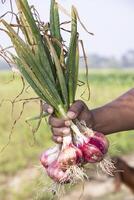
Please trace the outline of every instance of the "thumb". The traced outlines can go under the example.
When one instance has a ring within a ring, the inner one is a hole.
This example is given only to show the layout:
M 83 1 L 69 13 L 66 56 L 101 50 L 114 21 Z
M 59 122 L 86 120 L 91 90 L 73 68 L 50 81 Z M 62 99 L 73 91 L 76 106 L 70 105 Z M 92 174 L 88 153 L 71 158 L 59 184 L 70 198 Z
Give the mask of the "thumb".
M 43 111 L 47 113 L 52 114 L 54 111 L 53 107 L 48 104 L 45 102 L 44 104 L 43 102 L 42 108 L 43 106 Z
M 85 107 L 85 103 L 83 101 L 79 100 L 76 101 L 76 102 L 72 104 L 67 113 L 67 117 L 72 120 L 78 117 L 82 111 L 83 111 Z

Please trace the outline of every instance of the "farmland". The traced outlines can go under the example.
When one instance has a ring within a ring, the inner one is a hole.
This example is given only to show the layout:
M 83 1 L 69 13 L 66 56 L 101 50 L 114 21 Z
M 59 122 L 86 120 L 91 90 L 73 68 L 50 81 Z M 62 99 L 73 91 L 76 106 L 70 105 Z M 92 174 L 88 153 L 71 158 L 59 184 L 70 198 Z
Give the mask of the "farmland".
M 9 200 L 34 199 L 35 193 L 37 192 L 35 188 L 37 183 L 36 179 L 35 179 L 29 175 L 36 173 L 35 166 L 39 165 L 39 156 L 42 151 L 49 146 L 52 145 L 50 129 L 46 122 L 47 119 L 43 119 L 40 127 L 34 137 L 29 127 L 25 122 L 25 119 L 29 117 L 35 116 L 39 114 L 39 103 L 35 100 L 26 103 L 24 107 L 24 111 L 21 117 L 17 122 L 11 136 L 11 129 L 14 122 L 19 116 L 22 109 L 23 101 L 16 103 L 12 113 L 12 106 L 11 102 L 19 93 L 22 89 L 22 83 L 19 77 L 15 77 L 14 81 L 8 81 L 12 79 L 12 75 L 8 72 L 1 72 L 0 77 L 0 99 L 3 103 L 1 104 L 0 111 L 0 149 L 6 146 L 6 148 L 1 152 L 0 159 L 0 200 Z M 87 97 L 86 92 L 83 97 L 83 98 L 87 104 L 91 109 L 104 104 L 112 100 L 131 88 L 133 87 L 134 79 L 134 70 L 100 70 L 89 70 L 89 79 L 91 92 L 90 101 L 86 101 Z M 113 136 L 108 136 L 111 142 L 110 154 L 126 154 L 130 152 L 134 151 L 133 142 L 134 136 L 133 130 L 128 132 L 120 133 L 111 135 Z M 12 181 L 13 177 L 22 176 L 21 172 L 25 172 L 24 173 L 26 177 L 22 177 L 21 188 L 17 188 L 16 190 L 12 190 Z M 31 97 L 31 98 L 36 96 L 30 88 L 27 88 L 24 92 L 18 99 L 25 99 Z M 78 100 L 86 86 L 82 86 L 78 88 L 77 95 Z M 85 81 L 85 76 L 82 70 L 79 78 L 81 81 Z M 37 199 L 44 200 L 49 198 L 44 196 L 43 198 L 41 197 Z M 37 123 L 35 120 L 32 124 L 35 127 Z M 26 174 L 28 174 L 29 178 L 28 180 Z M 10 136 L 10 142 L 9 139 L 9 134 Z M 4 99 L 7 101 L 2 101 Z

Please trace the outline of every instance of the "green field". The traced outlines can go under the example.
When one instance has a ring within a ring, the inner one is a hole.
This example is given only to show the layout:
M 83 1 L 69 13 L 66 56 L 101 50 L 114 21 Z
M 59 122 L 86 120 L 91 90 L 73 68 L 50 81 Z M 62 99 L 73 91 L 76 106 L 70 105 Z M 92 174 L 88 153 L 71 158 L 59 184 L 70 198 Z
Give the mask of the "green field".
M 20 173 L 26 169 L 34 168 L 35 165 L 39 165 L 39 156 L 42 151 L 46 148 L 52 144 L 51 139 L 50 127 L 46 123 L 45 119 L 43 119 L 41 126 L 35 136 L 37 141 L 35 143 L 33 136 L 28 126 L 25 122 L 25 119 L 39 114 L 39 105 L 37 101 L 32 101 L 25 105 L 24 112 L 21 118 L 17 123 L 15 127 L 10 141 L 8 145 L 5 149 L 0 155 L 0 200 L 17 200 L 26 199 L 24 200 L 34 199 L 36 191 L 35 188 L 36 180 L 31 182 L 27 180 L 17 191 L 12 191 L 11 188 L 12 187 L 8 188 L 6 183 L 16 175 Z M 112 100 L 131 88 L 133 87 L 134 81 L 134 71 L 130 70 L 90 70 L 89 75 L 90 86 L 91 90 L 91 94 L 90 101 L 85 101 L 91 109 L 104 104 Z M 0 148 L 2 149 L 8 142 L 11 129 L 13 123 L 15 119 L 17 119 L 21 110 L 22 103 L 18 103 L 15 105 L 13 114 L 11 117 L 11 105 L 12 105 L 10 101 L 4 101 L 0 108 Z M 128 153 L 134 150 L 133 139 L 134 141 L 134 134 L 132 130 L 128 132 L 115 134 L 109 137 L 111 142 L 110 154 L 121 154 Z M 0 75 L 0 102 L 3 99 L 9 100 L 13 100 L 17 95 L 22 88 L 22 84 L 19 77 L 16 77 L 14 81 L 7 83 L 11 78 L 12 80 L 12 75 L 6 72 L 2 72 Z M 19 99 L 30 97 L 35 97 L 35 94 L 29 88 Z M 80 98 L 80 95 L 84 89 L 83 87 L 78 87 L 77 98 Z M 84 73 L 81 71 L 80 79 L 82 82 L 85 78 Z M 42 200 L 49 199 L 44 197 L 38 199 Z M 35 126 L 36 122 L 31 125 Z M 86 98 L 86 93 L 84 98 Z

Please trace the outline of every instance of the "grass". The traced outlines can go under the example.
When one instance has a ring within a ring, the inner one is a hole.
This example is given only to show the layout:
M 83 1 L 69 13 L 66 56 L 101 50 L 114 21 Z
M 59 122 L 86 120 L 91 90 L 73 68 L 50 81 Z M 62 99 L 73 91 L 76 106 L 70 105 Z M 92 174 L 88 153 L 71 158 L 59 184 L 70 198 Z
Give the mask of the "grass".
M 46 133 L 49 132 L 48 127 L 45 122 L 45 120 L 43 124 L 42 122 L 42 126 L 37 135 L 37 138 L 38 144 L 33 144 L 33 137 L 30 130 L 28 126 L 26 125 L 25 120 L 27 117 L 36 115 L 39 111 L 37 102 L 34 102 L 30 104 L 25 105 L 24 114 L 19 122 L 17 123 L 12 135 L 10 143 L 1 155 L 0 160 L 1 165 L 0 166 L 0 172 L 3 173 L 12 175 L 13 174 L 20 169 L 21 169 L 29 165 L 35 161 L 36 163 L 36 159 L 33 158 L 35 157 L 39 157 L 40 150 L 46 148 L 49 143 L 51 135 Z M 1 148 L 5 146 L 8 142 L 12 124 L 15 119 L 18 118 L 22 105 L 21 103 L 18 103 L 15 107 L 13 115 L 13 119 L 11 116 L 11 103 L 9 102 L 4 102 L 1 107 L 0 110 L 1 116 L 2 116 L 0 120 L 0 135 L 1 139 L 0 142 L 0 146 Z M 13 82 L 9 84 L 5 84 L 6 80 L 10 75 L 5 74 L 1 74 L 0 79 L 1 83 L 2 81 L 4 83 L 0 85 L 1 101 L 4 97 L 4 99 L 8 99 L 12 100 L 19 92 L 22 87 L 21 81 L 17 78 Z M 21 98 L 27 98 L 25 97 L 29 95 L 24 94 Z M 43 130 L 42 131 L 45 127 L 45 135 Z M 44 141 L 48 141 L 47 143 Z M 5 76 L 5 81 L 4 79 Z
M 52 144 L 51 139 L 50 127 L 47 125 L 45 120 L 43 119 L 41 126 L 39 130 L 36 134 L 36 143 L 34 143 L 33 136 L 28 126 L 24 122 L 26 118 L 38 114 L 39 110 L 39 106 L 37 102 L 33 101 L 33 102 L 26 104 L 22 117 L 16 125 L 12 135 L 11 140 L 9 144 L 5 150 L 1 153 L 0 158 L 0 177 L 5 176 L 7 178 L 13 176 L 20 171 L 29 167 L 32 167 L 39 164 L 39 156 L 42 151 Z M 90 70 L 90 75 L 89 79 L 90 81 L 91 95 L 90 102 L 85 101 L 91 109 L 104 104 L 114 99 L 126 91 L 133 87 L 134 80 L 133 71 L 125 70 L 100 70 Z M 13 120 L 17 118 L 21 109 L 22 103 L 17 103 L 14 109 L 13 118 L 11 116 L 11 103 L 7 101 L 3 103 L 3 104 L 0 108 L 0 149 L 7 144 Z M 134 136 L 133 131 L 128 131 L 130 132 L 118 133 L 109 136 L 111 143 L 111 148 L 110 152 L 113 154 L 121 154 L 128 153 L 134 150 L 133 142 Z M 7 84 L 7 83 L 12 77 L 11 73 L 6 72 L 2 72 L 0 75 L 0 102 L 3 98 L 5 99 L 9 99 L 11 100 L 18 94 L 22 87 L 22 83 L 18 77 L 15 78 L 15 80 Z M 18 193 L 12 193 L 12 199 L 16 200 L 25 199 L 34 199 L 34 194 L 33 190 L 35 181 L 25 184 Z M 6 187 L 0 190 L 0 197 L 2 200 L 11 199 L 6 196 L 11 192 Z M 21 98 L 25 98 L 30 95 L 31 97 L 35 96 L 32 91 L 33 90 L 28 89 L 29 95 L 25 91 Z M 84 88 L 79 87 L 77 94 L 78 99 Z M 80 80 L 86 80 L 82 70 L 80 77 Z M 2 179 L 0 178 L 0 186 L 2 183 Z M 39 199 L 42 200 L 46 198 L 44 197 Z M 85 99 L 87 94 L 85 93 L 84 98 Z

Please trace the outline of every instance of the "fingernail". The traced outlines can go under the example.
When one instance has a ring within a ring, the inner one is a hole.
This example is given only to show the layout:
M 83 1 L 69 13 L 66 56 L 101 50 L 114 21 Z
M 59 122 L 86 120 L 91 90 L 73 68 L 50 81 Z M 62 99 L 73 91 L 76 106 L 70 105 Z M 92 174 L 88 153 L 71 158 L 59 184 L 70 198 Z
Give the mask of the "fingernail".
M 71 126 L 71 121 L 67 120 L 69 121 L 65 121 L 65 126 Z
M 57 142 L 60 143 L 62 142 L 63 138 L 61 137 L 57 137 Z
M 67 117 L 71 119 L 75 118 L 76 114 L 74 112 L 70 111 L 68 111 L 67 116 Z
M 53 113 L 53 108 L 49 107 L 47 110 L 48 113 L 51 114 Z
M 63 134 L 69 134 L 70 132 L 70 128 L 66 128 L 63 130 Z

